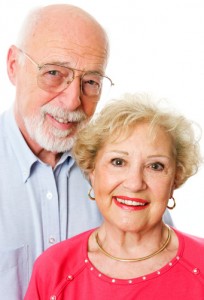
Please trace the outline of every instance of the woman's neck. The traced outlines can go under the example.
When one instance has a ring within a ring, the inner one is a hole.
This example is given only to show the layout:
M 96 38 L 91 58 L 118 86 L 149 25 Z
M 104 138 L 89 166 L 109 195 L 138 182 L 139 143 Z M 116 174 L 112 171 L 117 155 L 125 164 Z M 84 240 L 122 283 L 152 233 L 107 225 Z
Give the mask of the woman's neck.
M 168 229 L 163 223 L 162 226 L 142 233 L 125 232 L 121 232 L 117 230 L 108 228 L 103 225 L 95 232 L 91 236 L 89 240 L 89 253 L 88 253 L 90 260 L 99 271 L 109 276 L 125 279 L 142 276 L 158 270 L 169 262 L 176 255 L 178 247 L 178 240 L 173 230 L 171 230 L 170 239 L 165 247 L 155 255 L 150 255 L 154 253 L 164 245 L 167 240 L 168 234 Z M 124 258 L 128 261 L 119 261 L 107 255 L 100 249 L 99 244 L 110 255 L 117 258 Z M 143 259 L 137 262 L 137 258 L 143 258 L 146 256 L 150 256 L 149 258 Z M 98 243 L 96 240 L 96 233 L 98 233 Z

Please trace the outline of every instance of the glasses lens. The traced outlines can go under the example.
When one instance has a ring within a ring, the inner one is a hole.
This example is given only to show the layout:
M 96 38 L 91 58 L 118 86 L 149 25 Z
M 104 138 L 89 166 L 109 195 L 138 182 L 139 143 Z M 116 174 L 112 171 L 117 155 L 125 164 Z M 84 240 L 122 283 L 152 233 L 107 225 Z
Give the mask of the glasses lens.
M 52 64 L 46 64 L 39 68 L 38 81 L 38 86 L 42 89 L 46 91 L 55 93 L 59 93 L 68 87 L 69 84 L 73 81 L 74 77 L 74 69 L 70 69 L 66 67 L 58 65 Z M 108 94 L 112 85 L 112 83 L 110 79 L 95 72 L 87 72 L 82 76 L 81 81 L 81 86 L 82 92 L 85 96 L 98 98 Z
M 57 92 L 57 93 L 63 90 L 67 87 L 67 84 L 73 80 L 73 70 L 65 67 L 51 64 L 46 64 L 41 67 L 39 71 L 38 80 L 38 84 L 40 88 L 46 91 L 53 92 Z
M 100 97 L 103 92 L 103 94 L 109 91 L 111 87 L 112 83 L 110 79 L 97 73 L 91 72 L 87 72 L 89 73 L 85 73 L 82 78 L 82 91 L 85 96 L 96 96 Z

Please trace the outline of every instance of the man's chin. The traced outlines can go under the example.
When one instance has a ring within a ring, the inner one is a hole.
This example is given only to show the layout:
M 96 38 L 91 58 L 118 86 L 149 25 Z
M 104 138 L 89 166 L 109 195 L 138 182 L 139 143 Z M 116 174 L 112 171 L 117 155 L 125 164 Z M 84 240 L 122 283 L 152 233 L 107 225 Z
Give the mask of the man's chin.
M 33 118 L 34 119 L 27 119 L 25 123 L 26 125 L 27 131 L 32 139 L 42 148 L 48 151 L 55 153 L 63 153 L 69 151 L 72 147 L 74 142 L 75 136 L 77 130 L 77 126 L 75 127 L 70 128 L 66 130 L 59 130 L 58 128 L 54 127 L 50 127 L 50 124 L 48 124 L 42 119 L 38 120 Z
M 39 139 L 35 141 L 44 149 L 51 152 L 56 153 L 63 153 L 69 151 L 73 146 L 75 138 L 74 136 L 70 136 L 66 138 L 59 138 L 43 139 Z

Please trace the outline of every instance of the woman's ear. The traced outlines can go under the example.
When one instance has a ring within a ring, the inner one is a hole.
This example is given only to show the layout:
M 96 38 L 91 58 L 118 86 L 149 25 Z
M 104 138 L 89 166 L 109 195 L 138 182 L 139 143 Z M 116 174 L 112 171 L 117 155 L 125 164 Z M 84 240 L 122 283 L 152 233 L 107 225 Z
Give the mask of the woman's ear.
M 171 199 L 172 198 L 174 193 L 175 187 L 173 186 L 171 190 L 169 199 Z
M 17 66 L 18 56 L 18 51 L 19 51 L 17 47 L 13 45 L 9 48 L 7 56 L 7 70 L 8 76 L 12 84 L 15 85 L 16 83 Z
M 94 170 L 90 172 L 89 174 L 89 178 L 92 188 L 94 186 L 95 176 L 95 170 Z
M 177 166 L 177 168 L 175 176 L 174 185 L 174 189 L 177 189 L 183 182 L 183 167 L 181 166 Z

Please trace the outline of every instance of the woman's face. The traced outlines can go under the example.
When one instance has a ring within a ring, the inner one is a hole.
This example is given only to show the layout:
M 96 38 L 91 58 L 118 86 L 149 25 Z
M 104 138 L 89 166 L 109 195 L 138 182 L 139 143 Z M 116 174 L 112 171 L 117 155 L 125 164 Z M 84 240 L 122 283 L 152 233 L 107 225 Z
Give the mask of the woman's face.
M 176 171 L 176 165 L 172 150 L 173 146 L 171 137 L 163 129 L 158 127 L 154 135 L 154 139 L 150 137 L 148 123 L 138 123 L 130 135 L 130 136 L 121 141 L 112 143 L 108 143 L 98 152 L 95 163 L 95 168 L 90 175 L 91 182 L 94 190 L 96 201 L 105 221 L 125 231 L 142 231 L 160 222 L 167 205 L 168 201 L 172 196 Z

